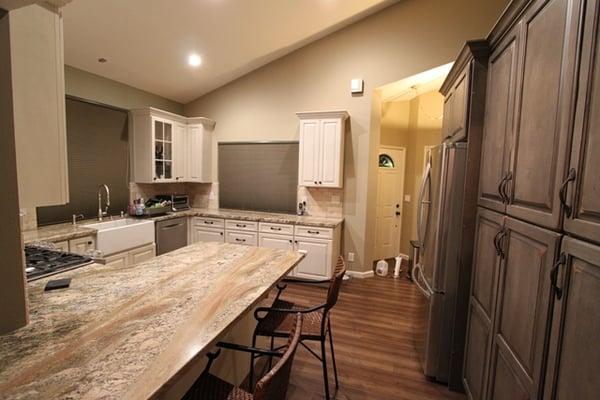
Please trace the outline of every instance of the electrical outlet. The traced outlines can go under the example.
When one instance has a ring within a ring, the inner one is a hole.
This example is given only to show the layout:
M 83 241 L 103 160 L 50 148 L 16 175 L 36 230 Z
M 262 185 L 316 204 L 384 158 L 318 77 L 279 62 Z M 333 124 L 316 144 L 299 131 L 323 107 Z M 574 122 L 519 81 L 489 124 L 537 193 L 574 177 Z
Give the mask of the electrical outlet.
M 411 200 L 411 195 L 405 195 L 404 197 L 404 201 L 406 202 L 410 202 Z
M 353 262 L 354 260 L 354 254 L 353 252 L 349 252 L 347 258 L 349 262 Z

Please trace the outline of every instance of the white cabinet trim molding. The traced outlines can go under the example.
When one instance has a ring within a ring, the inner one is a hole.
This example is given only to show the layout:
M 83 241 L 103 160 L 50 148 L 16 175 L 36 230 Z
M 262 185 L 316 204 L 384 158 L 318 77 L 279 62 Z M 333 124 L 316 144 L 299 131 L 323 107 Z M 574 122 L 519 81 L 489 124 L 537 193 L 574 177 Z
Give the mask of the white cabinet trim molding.
M 349 113 L 344 110 L 333 110 L 329 111 L 313 111 L 295 112 L 299 119 L 313 119 L 334 118 L 339 118 L 345 121 L 349 117 Z

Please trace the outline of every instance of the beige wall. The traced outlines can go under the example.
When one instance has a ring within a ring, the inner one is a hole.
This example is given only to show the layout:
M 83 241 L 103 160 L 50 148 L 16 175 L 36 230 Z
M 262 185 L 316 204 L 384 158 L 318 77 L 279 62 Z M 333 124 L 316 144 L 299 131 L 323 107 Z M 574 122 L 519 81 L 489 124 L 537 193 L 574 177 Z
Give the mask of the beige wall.
M 367 213 L 368 202 L 374 200 L 369 190 L 376 178 L 376 156 L 380 133 L 371 131 L 372 92 L 377 87 L 454 60 L 464 41 L 485 36 L 505 5 L 507 0 L 491 0 L 483 2 L 478 0 L 405 0 L 271 63 L 185 106 L 185 115 L 201 115 L 217 120 L 215 132 L 218 141 L 298 139 L 298 121 L 294 112 L 308 110 L 346 109 L 350 113 L 349 132 L 346 138 L 343 204 L 345 219 L 344 252 L 354 251 L 357 260 L 349 265 L 352 270 L 368 270 L 371 244 L 368 227 L 372 216 Z M 362 78 L 365 82 L 365 96 L 353 96 L 348 92 L 351 78 Z
M 66 65 L 65 68 L 65 90 L 66 94 L 126 109 L 142 108 L 151 106 L 157 108 L 179 114 L 183 114 L 183 105 L 179 103 L 148 92 L 143 91 L 119 82 L 112 80 Z
M 410 240 L 416 239 L 417 203 L 423 168 L 425 147 L 441 144 L 441 136 L 443 105 L 443 96 L 437 92 L 427 92 L 408 101 L 382 103 L 381 109 L 381 146 L 387 145 L 405 147 L 406 153 L 403 196 L 410 195 L 410 201 L 404 201 L 402 214 L 400 248 L 400 252 L 408 256 L 412 254 Z
M 405 173 L 405 182 L 404 191 L 405 195 L 410 195 L 411 202 L 404 202 L 402 222 L 402 234 L 400 248 L 403 254 L 411 255 L 410 239 L 416 239 L 417 213 L 417 207 L 418 195 L 423 171 L 425 146 L 431 146 L 440 144 L 442 123 L 441 116 L 443 112 L 443 96 L 437 92 L 430 92 L 417 97 L 410 101 L 410 120 L 408 137 L 409 141 L 407 152 L 407 167 Z

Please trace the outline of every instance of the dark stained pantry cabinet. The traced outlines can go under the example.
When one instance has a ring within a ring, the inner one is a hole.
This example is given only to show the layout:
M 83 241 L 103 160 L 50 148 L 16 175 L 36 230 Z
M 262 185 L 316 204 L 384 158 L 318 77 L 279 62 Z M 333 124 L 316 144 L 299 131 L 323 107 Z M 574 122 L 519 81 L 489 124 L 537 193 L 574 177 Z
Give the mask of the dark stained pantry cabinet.
M 488 66 L 476 229 L 474 245 L 463 382 L 468 399 L 567 399 L 588 400 L 600 398 L 600 347 L 597 343 L 600 332 L 600 129 L 599 34 L 600 0 L 521 0 L 510 3 L 487 39 L 490 50 Z

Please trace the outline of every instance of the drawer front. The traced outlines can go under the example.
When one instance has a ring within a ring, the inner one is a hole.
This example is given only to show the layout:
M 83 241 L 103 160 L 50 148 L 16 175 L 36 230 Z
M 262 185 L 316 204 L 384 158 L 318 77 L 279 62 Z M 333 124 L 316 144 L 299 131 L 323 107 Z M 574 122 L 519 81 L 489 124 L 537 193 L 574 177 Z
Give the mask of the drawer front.
M 197 225 L 216 228 L 224 228 L 224 224 L 225 220 L 223 219 L 216 218 L 194 217 L 194 226 L 199 226 Z
M 69 243 L 66 239 L 65 241 L 55 242 L 53 244 L 57 251 L 69 252 Z
M 154 244 L 149 245 L 141 247 L 130 251 L 129 254 L 129 265 L 135 265 L 147 260 L 154 258 L 156 255 L 156 249 Z
M 265 233 L 270 233 L 288 235 L 294 235 L 294 225 L 283 224 L 269 223 L 261 222 L 259 225 L 260 232 Z
M 297 225 L 295 227 L 295 236 L 318 238 L 322 238 L 329 239 L 333 237 L 333 228 L 314 227 Z
M 258 229 L 258 222 L 253 221 L 233 220 L 227 220 L 226 219 L 225 224 L 227 230 L 232 230 L 253 231 L 257 231 Z
M 256 232 L 234 231 L 226 231 L 226 243 L 245 245 L 250 246 L 258 246 L 258 235 Z
M 224 243 L 224 229 L 214 228 L 206 228 L 203 226 L 194 226 L 192 229 L 192 240 L 194 243 L 199 242 L 217 242 Z

